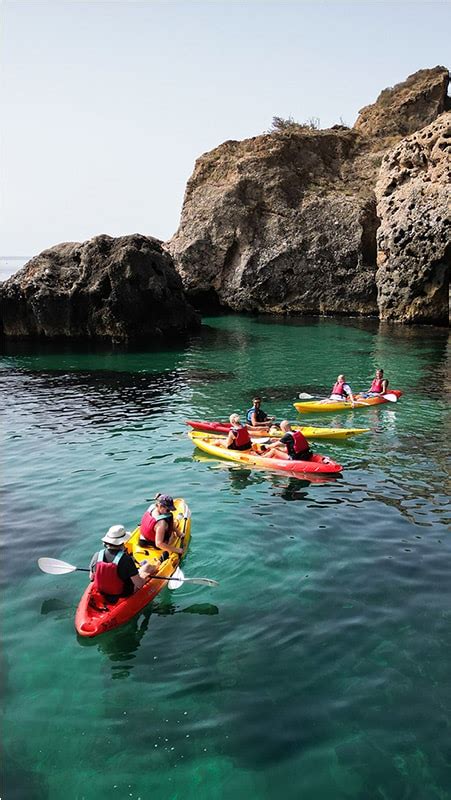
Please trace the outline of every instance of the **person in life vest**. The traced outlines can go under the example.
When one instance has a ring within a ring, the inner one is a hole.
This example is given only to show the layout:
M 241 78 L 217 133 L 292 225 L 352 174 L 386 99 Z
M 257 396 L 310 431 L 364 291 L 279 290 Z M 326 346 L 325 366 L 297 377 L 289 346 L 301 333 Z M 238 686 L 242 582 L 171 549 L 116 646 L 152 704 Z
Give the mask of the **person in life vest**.
M 269 446 L 262 454 L 266 457 L 274 457 L 284 459 L 309 461 L 313 455 L 310 449 L 308 441 L 300 431 L 292 431 L 290 423 L 284 419 L 280 424 L 280 428 L 284 435 L 278 441 Z
M 375 396 L 379 394 L 385 394 L 388 389 L 388 380 L 384 377 L 384 373 L 383 369 L 377 369 L 376 372 L 375 377 L 372 382 L 371 386 L 366 395 L 367 396 Z
M 257 396 L 253 398 L 253 406 L 247 411 L 246 418 L 246 423 L 255 428 L 268 428 L 274 420 L 275 418 L 267 415 L 261 408 L 261 398 Z
M 93 555 L 90 565 L 90 579 L 94 582 L 94 586 L 103 596 L 107 602 L 114 603 L 121 597 L 129 596 L 142 587 L 150 575 L 141 575 L 131 555 L 125 550 L 124 545 L 130 535 L 122 525 L 113 525 L 102 539 L 104 547 Z
M 339 374 L 337 380 L 332 389 L 329 399 L 335 401 L 340 400 L 345 401 L 350 400 L 354 407 L 354 397 L 351 388 L 347 382 L 344 374 Z
M 172 512 L 175 508 L 174 502 L 171 496 L 163 494 L 158 494 L 155 499 L 155 503 L 150 506 L 144 514 L 141 520 L 140 527 L 140 545 L 144 547 L 151 547 L 174 553 L 181 555 L 185 550 L 181 547 L 177 547 L 172 544 L 174 523 Z
M 229 433 L 225 441 L 217 442 L 222 446 L 231 449 L 242 451 L 250 450 L 252 447 L 252 442 L 247 427 L 241 424 L 240 417 L 238 414 L 234 413 L 229 418 L 231 426 Z

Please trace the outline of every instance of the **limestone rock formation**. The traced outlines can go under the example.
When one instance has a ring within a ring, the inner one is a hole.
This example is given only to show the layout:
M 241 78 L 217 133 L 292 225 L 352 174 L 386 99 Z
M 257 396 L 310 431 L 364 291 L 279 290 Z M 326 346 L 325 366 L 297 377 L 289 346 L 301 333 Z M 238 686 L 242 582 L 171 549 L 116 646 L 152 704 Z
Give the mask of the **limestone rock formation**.
M 2 332 L 7 336 L 24 337 L 62 337 L 108 339 L 118 341 L 152 338 L 163 334 L 180 333 L 199 325 L 199 318 L 184 296 L 181 281 L 168 254 L 157 239 L 135 234 L 118 238 L 102 235 L 83 243 L 64 243 L 44 251 L 32 259 L 18 272 L 0 286 Z
M 190 298 L 201 308 L 211 310 L 216 305 L 237 310 L 281 312 L 377 315 L 376 256 L 376 234 L 379 223 L 374 190 L 382 158 L 404 135 L 431 123 L 447 106 L 448 71 L 443 66 L 428 70 L 422 70 L 381 95 L 375 104 L 362 110 L 354 130 L 336 126 L 329 130 L 313 130 L 305 125 L 295 125 L 241 142 L 228 141 L 198 159 L 186 190 L 179 229 L 167 245 Z
M 413 323 L 447 323 L 449 315 L 449 280 L 451 265 L 451 111 L 441 115 L 436 121 L 402 141 L 384 157 L 376 187 L 378 212 L 381 222 L 377 237 L 378 251 L 377 257 L 378 269 L 376 277 L 378 288 L 381 319 Z

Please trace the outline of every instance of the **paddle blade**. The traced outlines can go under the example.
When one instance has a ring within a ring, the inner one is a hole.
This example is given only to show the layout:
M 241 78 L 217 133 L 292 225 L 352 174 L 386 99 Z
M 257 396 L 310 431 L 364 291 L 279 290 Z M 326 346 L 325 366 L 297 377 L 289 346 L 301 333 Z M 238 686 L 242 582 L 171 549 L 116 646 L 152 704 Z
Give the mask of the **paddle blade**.
M 201 585 L 205 585 L 214 587 L 219 586 L 219 582 L 213 579 L 203 578 L 198 577 L 200 578 L 185 578 L 184 581 L 186 583 L 191 583 Z
M 41 570 L 42 571 L 49 574 L 57 575 L 69 573 L 77 570 L 77 567 L 63 561 L 51 558 L 46 557 L 42 557 L 38 559 L 38 565 Z
M 306 400 L 313 399 L 314 396 L 310 394 L 306 393 L 299 393 L 298 398 L 302 400 Z
M 392 393 L 387 393 L 382 395 L 384 398 L 386 400 L 390 402 L 397 402 L 398 400 L 398 398 L 396 394 Z
M 180 567 L 177 567 L 171 578 L 168 582 L 169 589 L 174 590 L 180 588 L 185 579 L 184 580 L 184 575 Z

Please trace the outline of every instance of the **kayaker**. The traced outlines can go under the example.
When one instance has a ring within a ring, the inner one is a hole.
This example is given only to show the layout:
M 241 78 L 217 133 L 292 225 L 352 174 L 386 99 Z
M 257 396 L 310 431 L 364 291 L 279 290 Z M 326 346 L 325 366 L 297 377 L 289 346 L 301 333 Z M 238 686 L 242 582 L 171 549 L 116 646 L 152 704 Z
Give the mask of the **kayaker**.
M 247 427 L 241 424 L 240 417 L 238 414 L 234 413 L 229 418 L 231 426 L 229 433 L 224 443 L 220 442 L 219 443 L 228 449 L 232 449 L 242 451 L 248 450 L 252 448 L 252 442 Z
M 173 516 L 171 511 L 175 509 L 173 498 L 171 496 L 163 494 L 158 494 L 155 499 L 155 503 L 150 506 L 144 514 L 141 520 L 140 527 L 140 544 L 144 547 L 152 547 L 181 555 L 184 551 L 183 548 L 174 546 L 171 542 L 173 531 Z
M 268 428 L 275 419 L 275 417 L 268 416 L 261 408 L 261 398 L 257 396 L 253 398 L 253 406 L 247 411 L 246 418 L 247 424 L 255 428 Z
M 265 457 L 273 457 L 292 460 L 302 460 L 307 461 L 311 459 L 312 455 L 308 441 L 300 431 L 292 431 L 290 423 L 286 420 L 280 422 L 280 428 L 283 434 L 279 441 L 265 448 L 262 446 L 262 454 Z
M 344 374 L 338 375 L 337 380 L 332 389 L 329 399 L 335 401 L 339 400 L 344 401 L 350 400 L 352 404 L 352 407 L 354 407 L 354 397 L 351 388 L 347 382 Z
M 366 395 L 367 396 L 376 396 L 379 394 L 385 394 L 388 389 L 388 380 L 384 377 L 384 373 L 383 369 L 377 369 L 376 372 L 375 377 L 372 382 L 371 386 Z
M 90 578 L 94 583 L 95 588 L 102 594 L 107 602 L 113 603 L 121 597 L 127 597 L 143 586 L 149 576 L 142 577 L 131 555 L 125 550 L 124 545 L 130 535 L 122 525 L 113 525 L 102 539 L 104 547 L 93 555 L 90 565 Z

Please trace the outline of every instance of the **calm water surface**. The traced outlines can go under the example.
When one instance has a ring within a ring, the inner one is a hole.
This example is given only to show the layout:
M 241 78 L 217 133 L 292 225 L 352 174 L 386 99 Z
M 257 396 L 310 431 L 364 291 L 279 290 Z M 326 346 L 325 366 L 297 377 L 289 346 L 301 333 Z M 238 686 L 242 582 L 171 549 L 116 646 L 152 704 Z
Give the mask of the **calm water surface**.
M 3 604 L 6 800 L 148 800 L 245 800 L 444 800 L 451 797 L 451 542 L 447 527 L 446 332 L 435 328 L 406 329 L 332 320 L 280 320 L 231 316 L 206 320 L 203 332 L 178 349 L 149 352 L 7 345 L 0 369 L 3 415 Z M 184 567 L 186 575 L 204 575 L 221 581 L 217 589 L 189 585 L 171 593 L 165 588 L 153 604 L 127 626 L 93 640 L 77 639 L 72 620 L 87 577 L 81 572 L 55 578 L 39 572 L 35 559 L 46 554 L 84 567 L 110 524 L 136 525 L 148 501 L 159 490 L 186 497 L 193 511 L 192 543 Z M 377 366 L 383 365 L 393 387 L 407 392 L 399 403 L 348 413 L 304 418 L 307 423 L 371 427 L 371 433 L 341 444 L 323 441 L 314 447 L 345 465 L 342 478 L 317 483 L 221 464 L 193 450 L 183 421 L 187 418 L 223 418 L 234 410 L 246 411 L 255 391 L 262 392 L 268 412 L 296 419 L 292 404 L 299 391 L 323 394 L 343 370 L 354 388 L 365 388 Z

